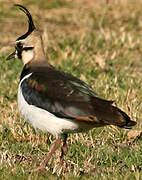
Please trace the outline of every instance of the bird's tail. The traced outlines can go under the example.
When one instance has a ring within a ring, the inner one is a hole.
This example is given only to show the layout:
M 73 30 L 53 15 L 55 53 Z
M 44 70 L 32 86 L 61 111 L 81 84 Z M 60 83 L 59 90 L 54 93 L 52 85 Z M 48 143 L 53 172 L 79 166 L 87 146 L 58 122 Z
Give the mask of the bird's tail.
M 117 109 L 118 111 L 123 117 L 126 121 L 125 122 L 123 125 L 119 126 L 120 128 L 131 129 L 132 127 L 133 125 L 134 127 L 137 123 L 136 122 L 131 120 L 129 116 L 124 112 L 118 108 Z

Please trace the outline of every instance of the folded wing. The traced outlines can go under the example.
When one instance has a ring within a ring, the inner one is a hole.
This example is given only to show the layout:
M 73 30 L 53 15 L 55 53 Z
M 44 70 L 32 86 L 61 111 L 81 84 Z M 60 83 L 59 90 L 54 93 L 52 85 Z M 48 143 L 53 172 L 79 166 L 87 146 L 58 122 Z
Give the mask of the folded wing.
M 80 80 L 68 74 L 59 71 L 53 68 L 46 68 L 41 70 L 38 67 L 32 74 L 32 75 L 23 81 L 21 85 L 22 87 L 22 92 L 24 97 L 29 104 L 39 107 L 48 111 L 59 117 L 64 118 L 74 119 L 78 121 L 83 121 L 87 123 L 91 123 L 96 124 L 96 126 L 112 125 L 116 125 L 120 127 L 129 128 L 137 123 L 130 120 L 129 116 L 124 112 L 111 104 L 114 102 L 105 100 L 98 96 L 87 84 Z

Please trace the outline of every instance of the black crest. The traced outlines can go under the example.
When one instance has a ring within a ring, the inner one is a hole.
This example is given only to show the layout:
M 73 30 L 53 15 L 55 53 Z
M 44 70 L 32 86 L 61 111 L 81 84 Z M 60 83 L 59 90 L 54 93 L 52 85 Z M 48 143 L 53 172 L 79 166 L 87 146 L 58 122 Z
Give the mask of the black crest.
M 36 29 L 34 24 L 33 21 L 32 17 L 30 13 L 24 6 L 17 4 L 13 5 L 19 7 L 19 9 L 25 13 L 28 18 L 29 28 L 28 26 L 28 31 L 23 35 L 16 40 L 19 40 L 24 39 L 30 34 L 35 30 L 33 29 Z

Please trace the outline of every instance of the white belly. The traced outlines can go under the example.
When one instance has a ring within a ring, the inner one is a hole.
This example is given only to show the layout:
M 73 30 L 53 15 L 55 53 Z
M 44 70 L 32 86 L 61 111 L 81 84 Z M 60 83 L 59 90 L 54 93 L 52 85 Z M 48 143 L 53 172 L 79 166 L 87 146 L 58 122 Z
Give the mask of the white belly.
M 26 121 L 30 123 L 36 130 L 37 128 L 45 132 L 48 132 L 56 136 L 57 138 L 59 134 L 65 133 L 80 132 L 88 130 L 94 127 L 87 125 L 85 124 L 87 123 L 83 123 L 71 120 L 70 119 L 60 118 L 43 109 L 37 107 L 33 105 L 29 105 L 25 100 L 22 94 L 22 92 L 19 84 L 18 93 L 18 104 L 19 110 Z M 30 74 L 23 78 L 21 82 L 25 79 L 29 77 L 32 74 Z

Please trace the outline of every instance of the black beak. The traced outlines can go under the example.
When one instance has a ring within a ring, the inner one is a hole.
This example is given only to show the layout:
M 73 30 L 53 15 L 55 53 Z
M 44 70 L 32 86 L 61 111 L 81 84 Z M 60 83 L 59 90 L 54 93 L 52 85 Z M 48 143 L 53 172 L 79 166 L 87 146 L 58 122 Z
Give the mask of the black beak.
M 9 55 L 6 59 L 7 60 L 8 60 L 12 59 L 16 57 L 16 51 L 15 51 Z

